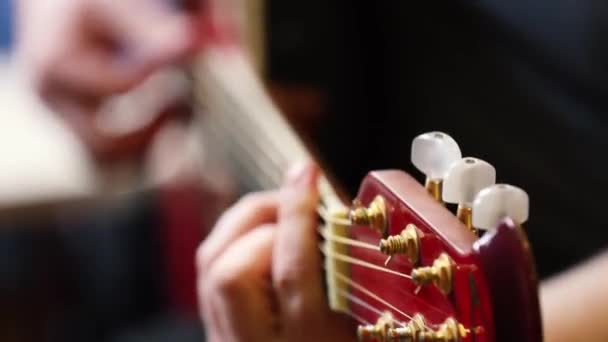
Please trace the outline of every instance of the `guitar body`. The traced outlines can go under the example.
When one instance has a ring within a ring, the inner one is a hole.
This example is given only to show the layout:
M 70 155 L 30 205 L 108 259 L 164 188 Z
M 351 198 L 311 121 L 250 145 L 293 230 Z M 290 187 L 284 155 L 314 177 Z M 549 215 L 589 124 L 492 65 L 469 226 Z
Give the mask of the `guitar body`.
M 405 255 L 395 255 L 385 268 L 409 276 L 415 267 L 429 266 L 443 254 L 447 254 L 452 264 L 452 283 L 450 293 L 445 293 L 436 286 L 429 284 L 419 287 L 411 279 L 391 273 L 370 271 L 369 267 L 349 265 L 350 278 L 354 284 L 349 289 L 351 300 L 349 309 L 352 314 L 366 322 L 374 324 L 382 313 L 390 312 L 395 321 L 407 324 L 415 314 L 420 314 L 429 327 L 438 327 L 451 317 L 468 330 L 465 336 L 454 341 L 523 341 L 536 342 L 542 340 L 541 325 L 537 294 L 537 284 L 530 253 L 524 234 L 512 221 L 507 220 L 496 230 L 479 239 L 469 230 L 444 206 L 438 202 L 412 177 L 401 171 L 377 171 L 369 174 L 362 183 L 356 202 L 365 207 L 380 195 L 385 200 L 387 217 L 387 230 L 385 237 L 400 234 L 407 225 L 413 224 L 419 232 L 420 251 L 418 260 L 414 266 Z M 383 234 L 363 226 L 353 226 L 348 232 L 349 238 L 378 246 Z M 374 250 L 349 246 L 349 255 L 377 266 L 383 267 L 386 256 Z

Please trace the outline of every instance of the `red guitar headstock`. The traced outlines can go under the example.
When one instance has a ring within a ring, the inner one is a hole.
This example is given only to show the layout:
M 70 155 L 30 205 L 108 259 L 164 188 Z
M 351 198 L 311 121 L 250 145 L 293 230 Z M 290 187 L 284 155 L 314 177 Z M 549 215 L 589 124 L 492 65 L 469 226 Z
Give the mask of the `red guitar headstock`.
M 333 309 L 347 313 L 359 321 L 358 337 L 363 341 L 440 341 L 444 342 L 471 341 L 486 342 L 501 341 L 542 341 L 542 335 L 537 293 L 537 283 L 528 243 L 519 225 L 527 219 L 527 195 L 517 188 L 505 185 L 491 185 L 495 172 L 481 161 L 470 158 L 450 162 L 449 172 L 427 182 L 427 189 L 403 171 L 379 171 L 370 173 L 364 180 L 348 215 L 342 212 L 323 230 L 330 303 Z M 457 197 L 459 203 L 458 218 L 437 198 L 444 198 Z M 481 184 L 487 188 L 469 199 L 471 190 Z M 492 228 L 479 239 L 476 227 L 482 229 Z

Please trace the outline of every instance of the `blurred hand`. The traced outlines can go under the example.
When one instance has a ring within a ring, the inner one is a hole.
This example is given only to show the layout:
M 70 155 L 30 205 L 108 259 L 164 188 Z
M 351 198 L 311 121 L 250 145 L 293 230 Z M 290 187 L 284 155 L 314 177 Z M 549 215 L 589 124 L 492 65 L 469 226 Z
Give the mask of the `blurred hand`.
M 322 286 L 321 259 L 318 247 L 316 208 L 319 199 L 316 184 L 319 172 L 315 164 L 307 163 L 291 170 L 283 187 L 278 191 L 258 193 L 247 196 L 224 214 L 207 240 L 202 244 L 197 253 L 199 300 L 208 338 L 212 341 L 347 341 L 354 340 L 355 326 L 346 318 L 329 311 Z
M 90 0 L 21 0 L 18 7 L 17 56 L 36 86 L 55 105 L 66 107 L 76 106 L 83 109 L 96 105 L 102 98 L 126 91 L 143 80 L 156 69 L 179 60 L 194 48 L 196 35 L 193 24 L 193 16 L 185 10 L 174 5 L 178 1 L 162 0 L 132 0 L 124 1 Z
M 137 123 L 132 130 L 106 131 L 100 122 L 107 122 L 116 103 L 135 103 L 136 107 L 149 108 L 149 104 L 140 102 L 142 96 L 137 95 L 140 88 L 150 88 L 151 80 L 168 66 L 178 65 L 202 46 L 203 6 L 194 6 L 203 0 L 19 0 L 18 5 L 18 14 L 16 60 L 35 89 L 52 109 L 59 114 L 76 133 L 97 159 L 130 158 L 141 154 L 158 130 L 172 117 L 178 115 L 178 110 L 174 110 L 177 97 L 165 99 L 167 103 L 155 103 L 155 110 L 142 116 L 135 115 L 134 110 L 121 108 L 117 114 Z M 172 83 L 151 86 L 161 89 L 153 97 L 168 98 L 164 94 L 171 93 Z

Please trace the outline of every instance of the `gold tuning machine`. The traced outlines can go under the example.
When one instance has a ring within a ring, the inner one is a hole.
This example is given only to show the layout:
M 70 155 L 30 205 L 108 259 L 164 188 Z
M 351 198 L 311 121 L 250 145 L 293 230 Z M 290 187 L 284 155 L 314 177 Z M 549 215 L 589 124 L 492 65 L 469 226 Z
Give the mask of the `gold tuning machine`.
M 382 239 L 379 244 L 380 252 L 387 255 L 388 259 L 386 260 L 385 265 L 389 262 L 394 255 L 400 254 L 404 254 L 411 263 L 414 264 L 418 263 L 420 252 L 420 234 L 417 228 L 414 224 L 408 224 L 404 230 L 398 235 L 389 236 L 387 239 Z
M 391 342 L 414 342 L 419 340 L 417 338 L 421 332 L 425 330 L 425 322 L 423 317 L 419 314 L 414 316 L 410 322 L 406 326 L 402 327 L 392 328 L 387 331 L 386 341 Z
M 394 329 L 394 320 L 392 316 L 389 312 L 386 312 L 378 319 L 376 324 L 364 325 L 359 325 L 357 329 L 357 335 L 358 341 L 379 341 L 383 342 L 386 341 L 388 331 Z
M 437 330 L 427 330 L 420 332 L 418 341 L 433 342 L 459 342 L 470 334 L 470 330 L 465 328 L 462 324 L 458 323 L 454 318 L 449 318 L 442 324 L 441 324 Z
M 368 226 L 375 231 L 379 232 L 382 236 L 386 236 L 388 223 L 386 203 L 382 196 L 376 196 L 368 207 L 358 206 L 356 205 L 349 213 L 349 219 L 353 225 L 357 225 Z
M 453 284 L 453 263 L 447 254 L 443 253 L 434 261 L 432 266 L 414 268 L 411 273 L 412 281 L 419 286 L 423 286 L 432 283 L 445 294 L 449 294 L 451 292 Z
M 435 179 L 427 178 L 425 181 L 425 187 L 434 199 L 440 203 L 444 203 L 442 201 L 442 180 L 440 179 Z
M 477 230 L 473 225 L 472 220 L 472 208 L 467 206 L 459 205 L 457 209 L 457 217 L 466 227 L 468 229 L 474 234 L 477 235 L 479 234 Z

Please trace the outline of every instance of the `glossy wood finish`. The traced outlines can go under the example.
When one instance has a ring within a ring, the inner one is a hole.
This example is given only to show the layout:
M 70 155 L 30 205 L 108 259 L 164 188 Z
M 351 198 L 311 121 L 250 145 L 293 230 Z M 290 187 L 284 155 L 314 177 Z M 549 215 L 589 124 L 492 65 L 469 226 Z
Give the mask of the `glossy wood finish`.
M 498 342 L 523 341 L 542 341 L 542 323 L 540 313 L 538 295 L 538 283 L 534 267 L 533 259 L 530 248 L 524 233 L 519 226 L 509 219 L 505 219 L 496 231 L 487 234 L 475 244 L 474 248 L 480 259 L 483 266 L 493 304 L 493 315 L 496 323 L 495 328 Z
M 407 278 L 359 266 L 351 266 L 351 279 L 381 297 L 384 303 L 355 288 L 351 288 L 352 295 L 357 299 L 365 301 L 368 305 L 353 302 L 350 308 L 354 313 L 369 322 L 375 322 L 379 312 L 390 311 L 398 321 L 405 323 L 409 321 L 407 315 L 422 314 L 431 326 L 436 326 L 449 317 L 455 318 L 466 327 L 471 329 L 471 334 L 462 341 L 527 341 L 534 342 L 541 341 L 532 334 L 528 334 L 523 331 L 513 332 L 509 336 L 519 336 L 523 338 L 511 339 L 497 336 L 508 323 L 498 321 L 511 315 L 499 311 L 504 310 L 499 299 L 500 307 L 494 308 L 494 297 L 519 296 L 523 298 L 536 297 L 536 290 L 534 286 L 501 287 L 494 282 L 503 280 L 497 275 L 506 274 L 508 279 L 522 279 L 530 268 L 529 264 L 513 267 L 531 261 L 522 256 L 521 247 L 517 248 L 516 241 L 512 234 L 501 233 L 487 236 L 478 243 L 476 237 L 445 207 L 433 199 L 422 185 L 402 171 L 379 171 L 370 173 L 362 183 L 357 199 L 367 206 L 377 195 L 383 196 L 387 202 L 389 221 L 389 235 L 399 234 L 409 222 L 415 224 L 421 232 L 421 257 L 418 266 L 430 266 L 441 253 L 447 253 L 454 263 L 454 289 L 448 296 L 432 285 L 425 286 L 416 294 L 416 286 Z M 374 250 L 350 247 L 351 256 L 382 266 L 386 256 Z M 351 238 L 378 245 L 380 235 L 367 227 L 359 226 L 350 230 Z M 409 276 L 413 267 L 405 257 L 396 256 L 387 267 Z M 538 313 L 538 302 L 535 307 L 525 306 L 511 308 L 509 312 L 525 311 Z M 512 325 L 516 329 L 529 329 L 522 325 Z M 528 291 L 524 295 L 518 291 Z M 502 247 L 494 250 L 495 246 Z

